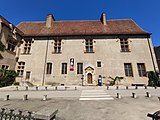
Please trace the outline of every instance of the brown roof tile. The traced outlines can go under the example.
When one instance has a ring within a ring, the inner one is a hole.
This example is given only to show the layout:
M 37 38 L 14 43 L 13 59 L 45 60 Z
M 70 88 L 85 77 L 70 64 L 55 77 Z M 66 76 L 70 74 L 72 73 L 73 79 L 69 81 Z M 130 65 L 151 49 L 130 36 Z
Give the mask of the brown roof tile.
M 46 27 L 46 22 L 24 22 L 20 23 L 17 27 L 24 33 L 24 36 L 65 36 L 84 35 L 105 35 L 124 34 L 151 34 L 147 32 L 146 32 L 139 27 L 133 20 L 129 19 L 125 20 L 107 20 L 107 25 L 104 25 L 101 23 L 102 22 L 97 20 L 93 21 L 92 20 L 86 21 L 54 21 L 51 27 L 49 28 Z

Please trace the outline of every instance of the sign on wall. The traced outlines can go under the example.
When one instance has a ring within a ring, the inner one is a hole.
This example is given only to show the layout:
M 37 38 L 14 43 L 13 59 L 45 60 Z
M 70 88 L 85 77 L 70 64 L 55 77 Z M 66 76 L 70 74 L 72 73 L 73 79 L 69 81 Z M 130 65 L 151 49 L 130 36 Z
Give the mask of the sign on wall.
M 70 61 L 70 71 L 74 71 L 74 58 L 71 58 Z

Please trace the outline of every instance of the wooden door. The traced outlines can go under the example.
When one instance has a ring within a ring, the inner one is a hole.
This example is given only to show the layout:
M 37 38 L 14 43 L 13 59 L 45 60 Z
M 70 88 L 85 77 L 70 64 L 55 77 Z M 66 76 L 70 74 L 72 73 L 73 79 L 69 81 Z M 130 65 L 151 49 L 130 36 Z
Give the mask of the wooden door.
M 87 76 L 88 80 L 88 84 L 92 84 L 92 74 L 90 73 L 89 72 Z

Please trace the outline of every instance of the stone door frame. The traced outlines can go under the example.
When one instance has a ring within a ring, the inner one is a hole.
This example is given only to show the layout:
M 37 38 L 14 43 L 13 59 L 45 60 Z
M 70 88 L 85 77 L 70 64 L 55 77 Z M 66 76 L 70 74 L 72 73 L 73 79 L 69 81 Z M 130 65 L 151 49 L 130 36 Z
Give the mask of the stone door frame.
M 90 66 L 89 65 L 86 69 L 85 67 L 85 79 L 84 84 L 87 85 L 95 85 L 94 74 L 94 68 Z M 90 79 L 92 80 L 91 83 L 92 84 L 88 83 L 88 74 L 91 74 L 92 78 Z

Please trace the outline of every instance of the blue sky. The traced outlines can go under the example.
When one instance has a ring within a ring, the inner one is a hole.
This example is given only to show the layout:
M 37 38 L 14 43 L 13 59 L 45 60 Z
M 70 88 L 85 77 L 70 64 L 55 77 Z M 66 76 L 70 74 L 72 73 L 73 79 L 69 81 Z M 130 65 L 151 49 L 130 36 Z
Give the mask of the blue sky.
M 0 10 L 0 14 L 7 19 L 7 20 L 15 25 L 19 24 L 20 22 L 27 21 L 45 21 L 47 14 L 54 14 L 54 16 L 56 20 L 97 20 L 99 19 L 102 12 L 106 12 L 107 16 L 107 19 L 125 19 L 129 18 L 133 19 L 136 23 L 146 31 L 151 32 L 152 34 L 151 38 L 152 36 L 153 45 L 155 46 L 159 46 L 160 44 L 160 9 L 159 4 L 160 6 L 160 0 L 1 0 Z

